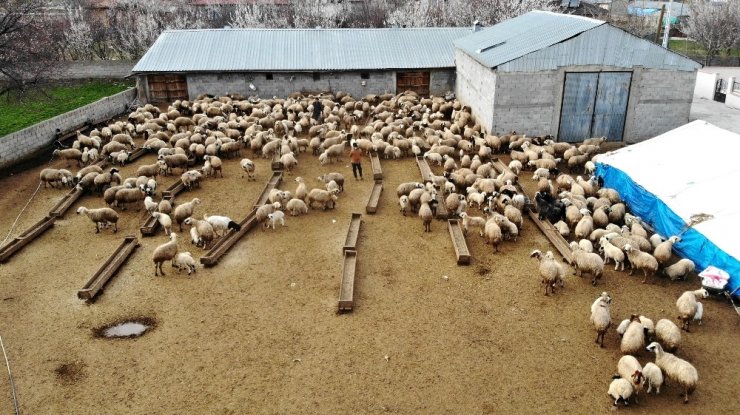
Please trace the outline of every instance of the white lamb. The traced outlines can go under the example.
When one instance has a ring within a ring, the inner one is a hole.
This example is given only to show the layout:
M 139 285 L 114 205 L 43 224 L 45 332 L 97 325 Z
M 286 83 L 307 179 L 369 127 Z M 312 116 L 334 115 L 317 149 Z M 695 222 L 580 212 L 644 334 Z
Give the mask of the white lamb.
M 653 387 L 655 389 L 655 393 L 659 395 L 660 388 L 664 382 L 663 374 L 659 367 L 655 363 L 649 362 L 643 367 L 642 372 L 644 378 L 644 382 L 648 387 L 646 393 L 650 393 Z
M 283 212 L 278 210 L 272 213 L 268 214 L 268 218 L 269 224 L 274 230 L 277 223 L 280 222 L 281 226 L 286 226 L 285 223 L 285 216 Z
M 151 212 L 151 215 L 158 220 L 158 221 L 163 228 L 165 232 L 166 235 L 169 235 L 171 231 L 172 223 L 170 216 L 164 213 L 158 212 Z
M 186 251 L 187 252 L 178 252 L 172 260 L 172 266 L 177 269 L 178 273 L 183 270 L 187 270 L 188 276 L 192 273 L 196 272 L 196 263 L 191 253 Z
M 686 291 L 677 299 L 676 303 L 679 313 L 678 317 L 683 323 L 682 328 L 688 332 L 690 323 L 693 319 L 697 312 L 698 303 L 697 298 L 708 298 L 708 293 L 704 288 L 693 291 Z
M 615 272 L 621 264 L 621 271 L 625 270 L 624 269 L 624 263 L 625 255 L 623 251 L 609 242 L 604 236 L 599 239 L 600 247 L 600 251 L 602 251 L 604 255 L 605 260 L 605 264 L 608 264 L 610 259 L 614 261 L 615 265 Z
M 463 232 L 467 234 L 469 227 L 478 227 L 479 229 L 480 236 L 483 236 L 483 230 L 485 226 L 486 220 L 485 218 L 477 216 L 470 216 L 465 212 L 461 212 L 460 216 L 462 220 Z
M 241 225 L 234 221 L 230 218 L 225 216 L 219 216 L 215 215 L 209 216 L 204 214 L 203 218 L 210 223 L 213 229 L 217 236 L 222 236 L 227 233 L 230 228 L 236 231 L 241 231 Z

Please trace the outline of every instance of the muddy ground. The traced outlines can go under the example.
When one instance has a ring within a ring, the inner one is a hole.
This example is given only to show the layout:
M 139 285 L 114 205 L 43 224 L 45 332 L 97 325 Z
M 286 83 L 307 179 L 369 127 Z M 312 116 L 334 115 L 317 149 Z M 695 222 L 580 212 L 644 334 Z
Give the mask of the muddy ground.
M 473 260 L 470 266 L 457 266 L 445 222 L 434 221 L 431 233 L 423 233 L 420 218 L 399 214 L 395 189 L 399 183 L 421 179 L 414 159 L 383 160 L 384 188 L 376 216 L 363 213 L 372 185 L 369 160 L 365 160 L 365 181 L 352 181 L 348 160 L 321 168 L 315 157 L 302 153 L 297 170 L 282 181 L 281 188 L 295 191 L 294 176 L 305 177 L 310 188 L 320 186 L 315 179 L 322 172 L 339 171 L 348 178 L 336 209 L 287 218 L 287 226 L 271 231 L 253 230 L 213 268 L 200 268 L 192 278 L 165 265 L 165 277 L 154 277 L 150 253 L 167 238 L 162 234 L 142 239 L 138 231 L 146 216 L 141 212 L 123 212 L 118 234 L 106 230 L 96 236 L 92 222 L 74 213 L 78 206 L 103 207 L 101 198 L 85 195 L 55 226 L 0 267 L 0 331 L 10 359 L 21 411 L 27 414 L 248 414 L 396 413 L 403 414 L 569 413 L 590 414 L 611 412 L 607 389 L 620 355 L 616 331 L 608 332 L 603 350 L 598 347 L 589 318 L 591 304 L 603 289 L 612 294 L 612 318 L 618 322 L 632 313 L 676 320 L 675 301 L 682 291 L 700 287 L 696 275 L 685 282 L 654 281 L 644 286 L 637 277 L 609 270 L 598 287 L 568 273 L 565 289 L 545 298 L 535 262 L 527 256 L 534 249 L 555 250 L 528 219 L 518 241 L 504 243 L 496 255 L 475 233 L 467 237 Z M 740 357 L 738 315 L 723 299 L 706 299 L 703 325 L 686 334 L 678 355 L 694 363 L 702 379 L 688 406 L 683 404 L 676 385 L 664 386 L 660 395 L 641 398 L 639 404 L 619 411 L 639 413 L 733 413 L 740 409 L 738 363 Z M 239 220 L 248 213 L 270 174 L 267 160 L 251 157 L 258 162 L 258 182 L 242 179 L 237 159 L 225 161 L 224 178 L 208 179 L 200 189 L 177 196 L 179 202 L 198 196 L 203 202 L 195 213 L 226 215 Z M 0 237 L 4 238 L 18 214 L 37 188 L 39 171 L 46 166 L 62 167 L 64 162 L 55 161 L 0 180 Z M 351 212 L 363 212 L 353 313 L 336 314 L 343 246 Z M 75 294 L 128 234 L 138 235 L 141 245 L 92 305 L 84 303 Z M 155 318 L 157 327 L 140 338 L 114 340 L 94 337 L 95 328 L 129 317 Z M 66 191 L 41 188 L 21 216 L 11 238 L 44 216 Z M 8 378 L 0 375 L 0 412 L 13 412 Z M 199 258 L 205 253 L 188 242 L 186 229 L 178 246 Z M 137 165 L 155 162 L 152 154 L 121 170 L 124 177 L 133 174 Z M 653 358 L 645 351 L 638 358 L 644 364 Z M 160 183 L 160 190 L 175 180 L 171 176 Z M 531 185 L 528 172 L 521 181 Z

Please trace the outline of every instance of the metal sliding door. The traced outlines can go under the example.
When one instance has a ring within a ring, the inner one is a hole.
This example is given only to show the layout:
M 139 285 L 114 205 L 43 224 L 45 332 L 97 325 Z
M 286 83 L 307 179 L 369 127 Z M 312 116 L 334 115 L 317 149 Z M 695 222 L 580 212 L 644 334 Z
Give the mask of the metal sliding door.
M 558 136 L 559 141 L 570 142 L 574 142 L 581 141 L 589 136 L 594 109 L 594 105 L 598 82 L 598 73 L 566 73 L 561 114 L 560 130 Z
M 605 72 L 600 74 L 592 127 L 591 128 L 591 137 L 599 137 L 603 136 L 607 137 L 607 141 L 621 141 L 623 136 L 631 79 L 631 73 L 627 72 Z

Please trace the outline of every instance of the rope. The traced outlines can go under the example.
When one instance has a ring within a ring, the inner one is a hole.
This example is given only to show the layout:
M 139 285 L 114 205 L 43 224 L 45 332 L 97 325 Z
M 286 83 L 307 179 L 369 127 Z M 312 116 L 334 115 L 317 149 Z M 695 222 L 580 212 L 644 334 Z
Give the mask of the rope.
M 15 414 L 20 415 L 20 412 L 17 400 L 16 392 L 14 382 L 11 371 L 9 361 L 4 344 L 2 340 L 2 336 L 0 336 L 0 345 L 2 349 L 5 360 L 6 365 L 8 372 L 12 393 L 13 400 L 14 404 Z
M 42 183 L 40 182 L 33 194 L 16 218 L 10 230 L 7 235 L 3 241 L 0 245 L 4 245 L 7 241 L 15 228 L 18 222 L 18 221 L 25 210 L 34 198 L 35 196 L 38 192 L 40 188 Z

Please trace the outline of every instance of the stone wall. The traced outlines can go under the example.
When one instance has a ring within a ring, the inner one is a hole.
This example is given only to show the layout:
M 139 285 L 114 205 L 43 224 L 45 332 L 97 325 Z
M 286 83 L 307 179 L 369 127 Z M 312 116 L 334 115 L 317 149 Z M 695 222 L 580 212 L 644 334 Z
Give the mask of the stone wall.
M 64 133 L 87 122 L 96 123 L 102 122 L 126 112 L 129 106 L 136 98 L 136 88 L 131 88 L 118 94 L 103 98 L 95 102 L 10 134 L 0 138 L 0 170 L 5 169 L 33 156 L 39 152 L 50 148 L 56 138 L 55 134 L 58 129 Z

